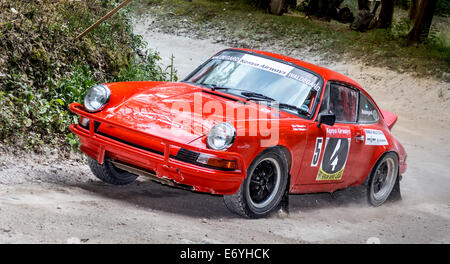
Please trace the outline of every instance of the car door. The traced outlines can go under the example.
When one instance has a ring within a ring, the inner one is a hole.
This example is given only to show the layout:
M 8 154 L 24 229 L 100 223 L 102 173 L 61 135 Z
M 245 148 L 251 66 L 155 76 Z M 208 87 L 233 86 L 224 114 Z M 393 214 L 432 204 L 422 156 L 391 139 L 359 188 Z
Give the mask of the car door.
M 359 144 L 354 144 L 355 138 L 359 136 L 359 129 L 357 125 L 358 105 L 359 91 L 351 86 L 336 82 L 328 82 L 319 111 L 319 115 L 323 113 L 335 114 L 336 118 L 336 123 L 332 126 L 324 125 L 318 126 L 318 120 L 309 124 L 305 152 L 302 160 L 301 171 L 296 183 L 298 190 L 305 192 L 328 191 L 332 188 L 329 184 L 342 183 L 351 178 L 353 162 L 356 158 L 354 153 L 358 153 L 360 148 Z
M 372 101 L 363 92 L 359 92 L 359 100 L 358 121 L 355 127 L 356 139 L 354 139 L 354 153 L 355 159 L 351 161 L 352 163 L 353 173 L 348 180 L 350 184 L 359 182 L 369 174 L 380 153 L 384 153 L 388 144 L 388 140 L 384 134 L 382 124 L 381 126 L 379 118 L 380 114 Z

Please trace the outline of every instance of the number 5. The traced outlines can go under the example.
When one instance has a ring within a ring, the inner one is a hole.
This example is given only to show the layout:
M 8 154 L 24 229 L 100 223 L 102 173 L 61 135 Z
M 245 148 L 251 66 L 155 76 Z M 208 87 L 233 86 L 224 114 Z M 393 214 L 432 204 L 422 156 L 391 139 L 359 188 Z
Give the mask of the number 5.
M 311 164 L 311 167 L 316 167 L 319 161 L 320 156 L 323 143 L 323 138 L 321 137 L 317 137 L 316 140 L 315 148 Z

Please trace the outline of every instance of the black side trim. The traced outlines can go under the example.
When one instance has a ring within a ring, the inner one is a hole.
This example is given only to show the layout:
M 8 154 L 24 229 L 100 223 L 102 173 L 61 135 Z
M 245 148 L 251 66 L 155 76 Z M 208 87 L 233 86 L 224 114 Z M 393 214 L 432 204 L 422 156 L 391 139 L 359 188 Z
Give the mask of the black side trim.
M 240 103 L 246 104 L 246 102 L 240 100 L 227 96 L 220 94 L 205 90 L 202 90 L 202 92 L 216 96 L 224 98 L 230 100 L 237 102 L 242 102 Z
M 198 156 L 199 158 L 200 153 L 196 152 L 181 148 L 178 152 L 176 156 L 174 158 L 178 160 L 187 162 L 196 164 L 197 160 Z

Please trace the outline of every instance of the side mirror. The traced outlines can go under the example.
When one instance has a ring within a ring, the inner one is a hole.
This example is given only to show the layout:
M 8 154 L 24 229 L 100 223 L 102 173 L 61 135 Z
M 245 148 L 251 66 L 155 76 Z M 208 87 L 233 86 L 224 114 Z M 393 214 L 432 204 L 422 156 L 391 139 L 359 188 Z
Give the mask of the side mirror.
M 321 128 L 321 125 L 324 124 L 331 126 L 333 126 L 335 124 L 336 118 L 335 114 L 319 114 L 319 120 L 317 127 L 320 128 Z

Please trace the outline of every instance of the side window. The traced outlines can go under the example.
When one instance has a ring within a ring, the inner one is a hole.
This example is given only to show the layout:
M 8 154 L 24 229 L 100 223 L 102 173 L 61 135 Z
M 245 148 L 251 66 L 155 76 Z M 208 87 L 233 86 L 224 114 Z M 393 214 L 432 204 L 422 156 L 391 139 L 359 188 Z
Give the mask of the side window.
M 359 122 L 362 123 L 374 123 L 378 122 L 379 118 L 379 115 L 377 110 L 372 103 L 364 94 L 360 93 L 359 117 Z
M 358 91 L 343 85 L 335 84 L 331 84 L 330 88 L 329 101 L 329 113 L 334 113 L 336 116 L 336 122 L 351 123 L 357 121 L 358 97 Z

